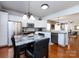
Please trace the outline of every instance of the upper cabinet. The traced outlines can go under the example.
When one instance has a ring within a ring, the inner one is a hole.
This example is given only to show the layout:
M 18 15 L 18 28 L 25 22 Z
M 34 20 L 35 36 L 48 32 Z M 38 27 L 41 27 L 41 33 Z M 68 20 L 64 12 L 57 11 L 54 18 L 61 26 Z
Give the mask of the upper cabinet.
M 47 24 L 47 22 L 43 20 L 39 21 L 40 20 L 36 20 L 35 23 L 35 27 L 42 28 L 46 28 Z
M 39 21 L 41 20 L 31 20 L 23 19 L 22 22 L 22 27 L 27 27 L 29 25 L 26 23 L 30 23 L 34 24 L 34 27 L 37 28 L 46 28 L 47 24 L 47 22 L 43 20 Z
M 22 17 L 16 15 L 12 15 L 10 13 L 8 19 L 12 21 L 22 21 Z

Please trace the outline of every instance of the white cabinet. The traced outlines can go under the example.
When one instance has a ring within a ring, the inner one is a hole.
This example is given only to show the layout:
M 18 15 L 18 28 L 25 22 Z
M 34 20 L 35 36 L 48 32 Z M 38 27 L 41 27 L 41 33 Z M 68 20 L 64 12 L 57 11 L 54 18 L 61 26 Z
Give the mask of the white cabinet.
M 47 24 L 46 21 L 42 20 L 41 21 L 37 20 L 35 22 L 35 27 L 42 28 L 46 28 Z
M 58 44 L 64 47 L 64 46 L 68 45 L 68 34 L 66 33 L 59 33 L 58 36 Z
M 4 12 L 0 12 L 0 47 L 3 46 L 7 45 L 8 43 L 8 36 L 7 38 L 8 31 L 7 27 L 8 23 L 8 13 Z
M 61 34 L 63 33 L 59 34 L 58 35 L 58 44 L 62 46 L 65 46 L 65 34 Z
M 39 20 L 35 19 L 37 20 L 27 19 L 23 19 L 21 20 L 22 22 L 22 27 L 27 27 L 27 23 L 33 23 L 34 25 L 34 27 L 41 28 L 46 28 L 47 24 L 47 21 L 43 20 Z

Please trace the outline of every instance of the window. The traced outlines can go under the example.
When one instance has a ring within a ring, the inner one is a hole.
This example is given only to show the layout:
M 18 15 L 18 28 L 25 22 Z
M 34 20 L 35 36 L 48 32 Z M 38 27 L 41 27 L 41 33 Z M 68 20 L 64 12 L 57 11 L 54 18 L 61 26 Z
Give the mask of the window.
M 47 30 L 50 30 L 51 25 L 48 23 L 47 24 Z
M 55 24 L 55 30 L 61 30 L 60 26 L 62 25 L 58 24 Z
M 75 29 L 78 30 L 79 30 L 79 25 L 75 26 Z

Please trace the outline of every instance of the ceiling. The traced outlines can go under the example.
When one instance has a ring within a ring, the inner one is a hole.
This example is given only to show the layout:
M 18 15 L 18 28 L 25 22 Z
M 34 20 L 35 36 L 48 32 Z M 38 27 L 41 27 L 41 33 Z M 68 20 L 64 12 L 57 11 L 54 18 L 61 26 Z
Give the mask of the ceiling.
M 79 24 L 79 13 L 74 13 L 76 14 L 68 15 L 61 18 L 65 20 L 70 20 L 72 23 Z
M 35 15 L 39 17 L 43 17 L 49 15 L 63 10 L 74 6 L 79 4 L 79 1 L 74 2 L 76 1 L 30 1 L 30 12 Z M 28 1 L 0 1 L 0 6 L 1 6 L 6 9 L 16 11 L 21 13 L 25 13 L 26 12 L 27 14 L 28 10 Z M 45 10 L 41 9 L 41 5 L 44 4 L 44 3 L 49 5 L 49 8 Z
M 51 19 L 54 21 L 60 22 L 61 23 L 65 23 L 72 22 L 74 24 L 79 24 L 79 13 L 74 13 L 76 14 L 73 14 L 65 16 L 60 16 L 62 17 Z

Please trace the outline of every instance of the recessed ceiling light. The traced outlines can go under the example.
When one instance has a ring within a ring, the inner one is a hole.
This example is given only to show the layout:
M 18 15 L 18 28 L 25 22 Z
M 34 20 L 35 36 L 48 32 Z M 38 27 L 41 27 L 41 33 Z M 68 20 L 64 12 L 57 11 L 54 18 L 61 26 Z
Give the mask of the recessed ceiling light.
M 41 7 L 43 9 L 47 9 L 49 7 L 48 4 L 42 4 Z

